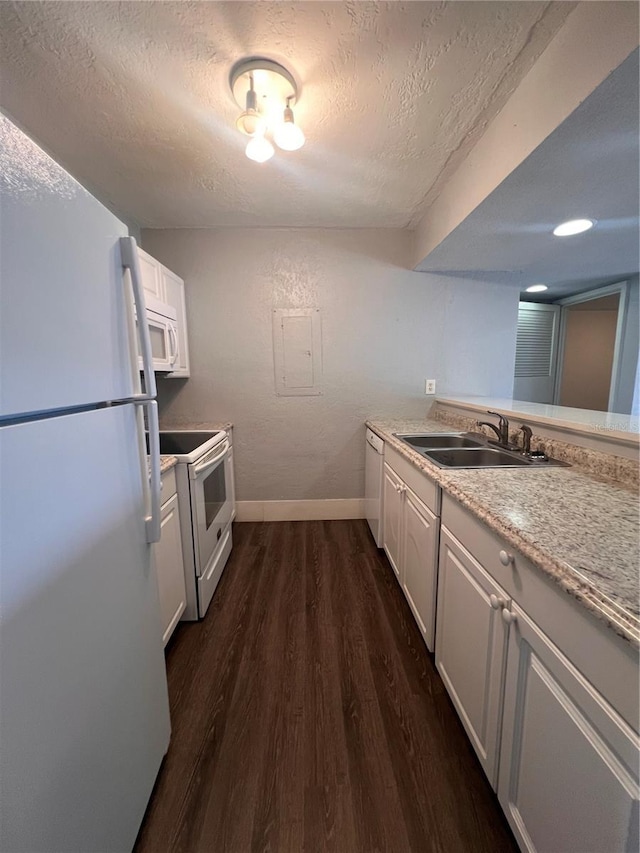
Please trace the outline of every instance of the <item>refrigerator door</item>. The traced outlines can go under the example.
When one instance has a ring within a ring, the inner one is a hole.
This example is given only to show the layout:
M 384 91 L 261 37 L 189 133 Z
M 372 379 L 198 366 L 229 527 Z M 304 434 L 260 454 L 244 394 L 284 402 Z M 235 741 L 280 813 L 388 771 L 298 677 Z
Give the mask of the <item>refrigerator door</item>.
M 0 114 L 0 381 L 0 417 L 81 406 L 108 400 L 129 399 L 136 391 L 129 340 L 130 284 L 125 280 L 121 266 L 119 238 L 127 234 L 127 228 L 9 120 Z
M 136 411 L 132 403 L 0 428 L 0 517 L 2 521 L 0 544 L 0 748 L 2 763 L 0 810 L 0 850 L 50 853 L 54 851 L 126 851 L 132 848 L 169 739 L 170 725 L 157 585 L 146 540 L 141 469 L 146 477 L 146 458 L 141 459 L 136 440 Z

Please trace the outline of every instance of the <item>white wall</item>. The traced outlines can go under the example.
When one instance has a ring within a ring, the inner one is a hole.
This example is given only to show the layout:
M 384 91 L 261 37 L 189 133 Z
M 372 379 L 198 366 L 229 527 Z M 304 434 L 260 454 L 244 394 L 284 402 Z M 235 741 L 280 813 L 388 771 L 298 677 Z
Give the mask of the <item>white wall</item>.
M 161 420 L 168 426 L 197 421 L 233 420 L 235 426 L 237 495 L 239 500 L 361 498 L 364 487 L 364 419 L 371 417 L 422 417 L 430 401 L 424 394 L 424 378 L 437 378 L 439 392 L 511 396 L 513 379 L 518 292 L 505 287 L 412 272 L 403 268 L 412 237 L 409 232 L 390 230 L 225 229 L 217 230 L 143 230 L 143 247 L 185 279 L 192 374 L 188 381 L 160 381 Z M 322 312 L 323 346 L 323 395 L 316 397 L 276 397 L 274 385 L 271 314 L 274 307 L 319 307 Z

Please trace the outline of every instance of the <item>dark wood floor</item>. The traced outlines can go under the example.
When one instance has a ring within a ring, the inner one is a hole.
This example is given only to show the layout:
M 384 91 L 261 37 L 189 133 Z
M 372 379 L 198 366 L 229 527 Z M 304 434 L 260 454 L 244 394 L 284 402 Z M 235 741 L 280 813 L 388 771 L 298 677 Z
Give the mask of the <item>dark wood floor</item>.
M 136 847 L 136 853 L 175 851 L 305 853 L 330 850 L 339 853 L 425 853 L 429 851 L 514 852 L 517 848 L 439 678 L 386 558 L 374 547 L 365 521 L 247 523 L 234 525 L 234 550 L 206 619 L 200 624 L 180 624 L 167 654 L 173 736 Z

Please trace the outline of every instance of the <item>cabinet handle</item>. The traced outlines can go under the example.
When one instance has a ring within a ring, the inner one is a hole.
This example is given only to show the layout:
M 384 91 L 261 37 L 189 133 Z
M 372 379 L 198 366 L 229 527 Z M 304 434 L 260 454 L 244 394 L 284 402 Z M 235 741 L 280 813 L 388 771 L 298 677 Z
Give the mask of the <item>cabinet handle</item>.
M 395 490 L 398 494 L 401 494 L 402 490 L 402 488 L 399 484 L 395 484 L 394 486 Z
M 502 611 L 502 618 L 506 625 L 510 625 L 516 623 L 516 616 L 509 610 L 505 607 Z
M 493 594 L 491 594 L 489 599 L 491 607 L 495 610 L 498 610 L 504 607 L 505 601 L 501 598 L 500 598 Z
M 514 563 L 514 556 L 505 550 L 500 550 L 499 555 L 499 560 L 503 566 L 508 566 Z

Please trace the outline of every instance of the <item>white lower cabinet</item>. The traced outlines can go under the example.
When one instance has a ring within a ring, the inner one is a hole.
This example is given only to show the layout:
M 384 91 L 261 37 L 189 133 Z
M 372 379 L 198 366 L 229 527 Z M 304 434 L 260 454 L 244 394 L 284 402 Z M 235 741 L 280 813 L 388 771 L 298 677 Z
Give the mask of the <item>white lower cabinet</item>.
M 584 609 L 447 495 L 443 500 L 438 589 L 435 663 L 522 850 L 531 853 L 626 853 L 639 850 L 640 790 L 638 784 L 640 741 L 638 734 L 638 655 L 634 649 L 592 618 Z
M 397 576 L 427 647 L 433 652 L 435 628 L 435 607 L 437 576 L 438 518 L 385 462 L 384 469 L 384 524 L 383 545 L 393 569 Z
M 402 489 L 404 485 L 401 480 L 386 463 L 384 469 L 384 488 L 383 501 L 384 511 L 383 546 L 394 572 L 400 579 L 400 572 L 403 498 Z
M 510 597 L 443 526 L 440 536 L 440 544 L 435 663 L 486 774 L 495 790 L 497 778 L 499 739 L 508 625 L 503 621 L 502 610 L 510 607 Z
M 176 492 L 161 506 L 161 538 L 154 546 L 153 550 L 159 594 L 163 645 L 166 645 L 186 607 L 186 593 L 178 501 Z
M 436 593 L 437 583 L 437 554 L 439 519 L 407 488 L 403 495 L 404 500 L 402 550 L 402 561 L 403 571 L 401 583 L 404 593 L 428 648 L 433 652 L 434 646 Z
M 524 612 L 514 604 L 512 609 L 515 620 L 510 631 L 498 794 L 503 810 L 523 851 L 561 851 L 565 853 L 608 853 L 639 850 L 638 738 L 626 723 Z

